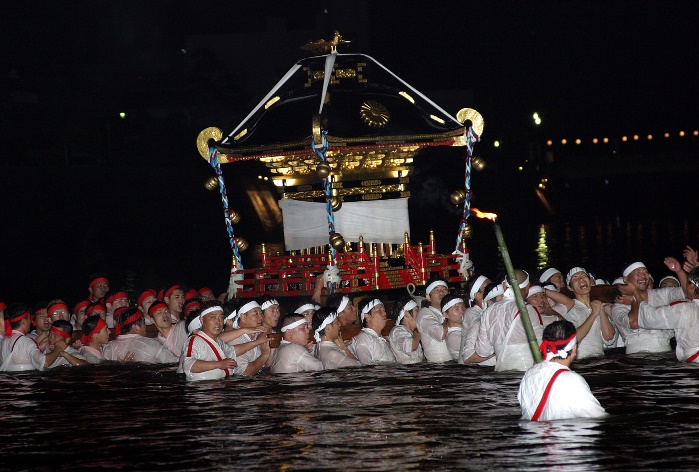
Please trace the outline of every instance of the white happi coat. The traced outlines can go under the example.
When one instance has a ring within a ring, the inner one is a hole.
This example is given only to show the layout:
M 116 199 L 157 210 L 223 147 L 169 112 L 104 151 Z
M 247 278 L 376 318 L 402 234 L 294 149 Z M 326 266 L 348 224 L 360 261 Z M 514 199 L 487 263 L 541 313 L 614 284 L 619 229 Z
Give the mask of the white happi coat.
M 595 357 L 603 357 L 605 348 L 613 347 L 616 343 L 616 338 L 606 342 L 602 335 L 600 316 L 607 316 L 603 311 L 594 321 L 588 333 L 583 340 L 578 343 L 577 359 L 581 359 Z M 584 303 L 576 299 L 572 308 L 565 315 L 566 320 L 572 322 L 577 329 L 585 322 L 592 312 L 592 309 L 587 307 Z
M 388 342 L 383 337 L 378 335 L 373 329 L 367 328 L 363 328 L 354 338 L 352 343 L 349 347 L 358 359 L 364 365 L 379 364 L 396 363 L 395 355 Z
M 448 349 L 452 360 L 458 360 L 460 353 L 461 342 L 462 336 L 462 327 L 449 327 L 447 332 L 447 336 L 445 340 Z
M 589 418 L 605 416 L 606 412 L 592 393 L 584 378 L 567 367 L 555 362 L 543 361 L 533 366 L 526 371 L 520 383 L 518 394 L 518 398 L 522 411 L 522 419 L 531 420 L 542 399 L 546 388 L 554 373 L 559 370 L 564 370 L 554 381 L 543 410 L 538 419 L 540 421 L 574 418 Z
M 347 367 L 356 367 L 362 365 L 360 361 L 350 358 L 334 341 L 321 341 L 317 346 L 317 357 L 323 364 L 325 370 Z
M 495 371 L 518 370 L 525 371 L 535 363 L 522 321 L 519 318 L 519 310 L 515 298 L 506 296 L 489 307 L 482 313 L 480 327 L 475 345 L 475 352 L 482 357 L 488 357 L 494 353 L 496 357 Z M 542 321 L 536 309 L 527 303 L 526 308 L 536 339 L 537 344 L 541 343 L 543 331 Z
M 236 357 L 237 366 L 234 370 L 235 374 L 242 375 L 247 368 L 248 364 L 258 359 L 261 355 L 261 349 L 259 345 L 255 346 L 255 347 Z M 243 334 L 227 344 L 233 346 L 247 343 L 253 341 L 251 337 L 247 334 Z M 266 333 L 262 334 L 266 336 Z
M 425 356 L 428 362 L 433 362 L 438 363 L 450 361 L 452 358 L 446 345 L 446 341 L 442 339 L 444 332 L 444 327 L 443 325 L 445 318 L 439 310 L 431 306 L 421 308 L 417 315 L 416 322 L 418 331 L 421 333 L 421 341 Z
M 97 364 L 101 363 L 103 359 L 103 355 L 102 351 L 87 345 L 83 345 L 80 350 L 81 354 L 86 361 L 91 364 Z
M 462 323 L 461 342 L 460 352 L 457 363 L 464 364 L 466 359 L 475 353 L 475 344 L 480 328 L 480 322 L 483 310 L 480 306 L 474 305 L 465 311 Z M 495 366 L 496 362 L 495 356 L 477 363 L 468 364 L 470 365 L 489 366 Z
M 413 342 L 413 333 L 410 329 L 403 325 L 395 325 L 392 329 L 389 335 L 389 344 L 393 352 L 397 362 L 404 364 L 410 364 L 422 362 L 425 358 L 422 346 L 420 343 L 417 348 L 418 349 L 412 350 Z
M 631 309 L 631 305 L 626 305 L 615 303 L 612 309 L 611 316 L 614 323 L 625 344 L 627 354 L 643 352 L 666 352 L 671 351 L 670 341 L 674 335 L 674 330 L 666 330 L 646 329 L 642 328 L 632 329 L 629 324 L 628 315 Z M 647 289 L 648 304 L 653 307 L 660 307 L 685 298 L 682 288 L 678 287 L 669 287 L 671 288 L 653 289 Z
M 290 373 L 308 371 L 320 371 L 324 369 L 322 362 L 311 354 L 306 347 L 297 343 L 287 341 L 282 339 L 281 343 L 276 352 L 271 367 L 271 373 Z
M 72 367 L 72 365 L 65 357 L 59 356 L 48 368 L 54 368 L 62 366 Z M 71 346 L 67 346 L 64 351 L 65 352 L 77 358 L 82 360 L 86 360 L 80 351 L 76 349 Z
M 165 337 L 159 332 L 157 336 L 157 340 L 167 347 L 173 354 L 179 358 L 184 347 L 185 343 L 189 336 L 186 329 L 186 325 L 185 321 L 179 321 L 173 325 L 168 334 L 167 338 Z
M 667 306 L 659 307 L 652 307 L 649 303 L 641 302 L 639 306 L 639 316 L 638 320 L 639 326 L 645 329 L 673 329 L 676 340 L 676 355 L 678 360 L 685 361 L 699 352 L 699 300 L 694 299 L 689 302 L 677 302 Z M 695 358 L 692 362 L 699 362 L 699 358 Z
M 135 362 L 152 363 L 177 363 L 179 358 L 174 354 L 165 346 L 156 339 L 133 333 L 119 335 L 104 346 L 103 353 L 103 359 L 113 361 L 123 361 L 130 352 L 135 353 Z
M 186 374 L 186 381 L 195 381 L 221 379 L 233 374 L 233 370 L 226 370 L 217 368 L 203 372 L 195 373 L 191 372 L 192 367 L 197 360 L 208 361 L 217 361 L 229 358 L 237 360 L 234 347 L 223 343 L 221 340 L 212 338 L 202 331 L 199 331 L 188 338 L 185 343 L 180 359 L 177 372 Z
M 43 370 L 46 359 L 45 354 L 40 351 L 34 339 L 17 330 L 13 330 L 10 336 L 0 337 L 0 371 L 15 372 L 13 371 Z

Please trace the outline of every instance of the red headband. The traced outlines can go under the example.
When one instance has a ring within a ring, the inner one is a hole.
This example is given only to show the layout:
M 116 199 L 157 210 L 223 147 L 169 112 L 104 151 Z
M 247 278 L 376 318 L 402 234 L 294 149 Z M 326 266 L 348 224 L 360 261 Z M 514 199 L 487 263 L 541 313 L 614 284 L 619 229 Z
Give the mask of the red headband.
M 202 306 L 202 303 L 198 300 L 191 300 L 185 304 L 184 307 L 184 311 L 187 312 L 190 308 L 194 307 L 198 308 Z
M 125 326 L 133 323 L 143 317 L 143 313 L 139 310 L 137 310 L 133 315 L 128 318 L 122 323 L 115 326 L 115 331 L 117 336 L 121 334 L 123 326 Z
M 128 300 L 128 295 L 124 292 L 123 291 L 119 291 L 110 295 L 105 301 L 107 303 L 112 303 L 116 300 L 120 298 L 127 298 Z
M 165 302 L 161 301 L 156 301 L 149 307 L 148 312 L 148 314 L 152 317 L 155 312 L 159 309 L 164 308 L 168 309 L 169 308 L 167 304 Z
M 212 292 L 213 294 L 213 290 L 207 287 L 204 287 L 198 290 L 199 294 L 202 295 L 207 292 Z
M 151 296 L 155 297 L 157 292 L 153 289 L 147 289 L 138 297 L 137 304 L 141 306 L 142 306 L 146 298 L 150 297 Z
M 558 347 L 564 347 L 573 340 L 576 336 L 577 332 L 574 332 L 570 337 L 563 340 L 549 341 L 551 340 L 544 340 L 539 347 L 539 350 L 543 353 L 544 360 L 550 351 L 555 357 L 558 353 Z
M 26 317 L 30 315 L 30 311 L 26 311 L 11 319 L 5 319 L 5 336 L 10 336 L 12 332 L 12 328 L 11 323 L 19 321 Z
M 48 306 L 47 311 L 47 315 L 51 316 L 53 311 L 60 309 L 64 309 L 68 312 L 68 306 L 63 303 L 55 303 L 53 304 Z
M 83 300 L 75 305 L 74 309 L 74 313 L 76 313 L 80 310 L 84 308 L 86 308 L 93 302 L 91 302 L 88 300 Z
M 98 309 L 102 309 L 100 310 L 106 312 L 106 308 L 100 303 L 96 303 L 87 307 L 86 312 L 87 315 L 89 315 L 94 311 Z
M 101 318 L 99 318 L 97 323 L 95 327 L 90 333 L 82 335 L 81 340 L 83 344 L 87 344 L 92 341 L 92 336 L 98 332 L 101 331 L 102 328 L 106 326 L 106 322 Z
M 109 283 L 107 278 L 103 277 L 98 277 L 91 281 L 89 285 L 89 288 L 91 288 L 95 285 L 101 282 L 103 282 L 107 284 Z
M 57 334 L 66 339 L 71 339 L 71 335 L 51 325 L 50 332 Z
M 179 285 L 175 285 L 171 287 L 164 293 L 164 297 L 168 297 L 172 295 L 172 293 L 176 290 L 181 290 L 181 288 Z
M 4 302 L 0 301 L 0 310 L 5 310 L 3 309 L 7 308 L 7 306 Z

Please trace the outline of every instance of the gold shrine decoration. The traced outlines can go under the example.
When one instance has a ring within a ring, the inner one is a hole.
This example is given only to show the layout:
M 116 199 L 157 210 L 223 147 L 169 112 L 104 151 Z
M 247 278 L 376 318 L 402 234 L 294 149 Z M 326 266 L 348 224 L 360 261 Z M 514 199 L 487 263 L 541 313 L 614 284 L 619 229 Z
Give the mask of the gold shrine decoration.
M 213 140 L 218 143 L 222 138 L 222 132 L 220 128 L 214 127 L 208 127 L 200 132 L 196 140 L 197 148 L 200 154 L 204 159 L 208 161 L 209 157 L 209 141 Z
M 371 127 L 380 128 L 384 127 L 390 121 L 390 114 L 383 104 L 374 100 L 365 100 L 360 106 L 360 116 L 365 123 Z
M 468 120 L 470 120 L 472 124 L 474 132 L 479 136 L 481 136 L 484 128 L 484 121 L 482 116 L 479 112 L 474 109 L 470 108 L 463 108 L 456 113 L 456 118 L 459 122 L 463 124 Z

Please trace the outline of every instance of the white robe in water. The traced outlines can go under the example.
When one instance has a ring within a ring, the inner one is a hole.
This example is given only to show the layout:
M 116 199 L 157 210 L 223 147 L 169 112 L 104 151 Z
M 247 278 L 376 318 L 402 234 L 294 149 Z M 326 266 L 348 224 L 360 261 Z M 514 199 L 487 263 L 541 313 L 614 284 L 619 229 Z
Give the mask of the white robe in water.
M 482 357 L 488 357 L 494 353 L 496 357 L 495 371 L 519 370 L 525 371 L 535 363 L 522 321 L 519 318 L 519 309 L 514 297 L 505 296 L 503 299 L 488 307 L 482 314 L 479 332 L 475 344 L 475 352 Z M 527 304 L 526 307 L 536 340 L 537 345 L 541 344 L 543 331 L 542 320 L 534 307 Z
M 159 332 L 156 339 L 164 345 L 174 354 L 179 358 L 184 347 L 185 343 L 189 336 L 186 329 L 186 325 L 185 321 L 179 321 L 173 325 L 168 334 L 167 338 L 165 337 Z
M 321 341 L 317 346 L 317 357 L 323 364 L 325 370 L 347 367 L 356 367 L 362 365 L 360 361 L 350 358 L 334 341 Z
M 233 375 L 233 369 L 227 370 L 217 368 L 203 372 L 195 373 L 191 372 L 192 367 L 197 360 L 208 361 L 217 361 L 229 358 L 237 360 L 234 347 L 226 344 L 218 339 L 213 339 L 201 330 L 189 337 L 185 343 L 177 371 L 177 373 L 185 373 L 187 381 L 194 381 L 220 379 Z
M 480 306 L 474 305 L 465 311 L 462 323 L 461 342 L 460 352 L 458 360 L 458 363 L 462 364 L 475 353 L 475 344 L 480 328 L 480 322 L 483 310 Z M 495 356 L 477 363 L 472 363 L 468 364 L 488 367 L 495 366 L 496 362 Z
M 80 350 L 81 354 L 86 361 L 91 364 L 97 364 L 101 363 L 103 359 L 103 355 L 102 351 L 94 348 L 88 345 L 83 345 Z
M 605 348 L 613 347 L 616 343 L 616 338 L 606 342 L 602 335 L 600 316 L 607 316 L 603 311 L 594 321 L 588 333 L 582 341 L 578 343 L 577 360 L 581 359 L 595 357 L 603 357 Z M 565 319 L 573 323 L 577 329 L 586 321 L 592 312 L 592 309 L 587 307 L 584 303 L 576 299 L 572 308 L 565 315 Z
M 694 299 L 689 302 L 678 302 L 669 306 L 653 307 L 642 301 L 639 306 L 639 316 L 638 320 L 639 326 L 645 329 L 673 329 L 676 340 L 676 355 L 678 360 L 686 361 L 699 351 L 699 300 Z M 695 358 L 692 362 L 699 363 L 699 358 Z
M 605 416 L 606 412 L 592 393 L 584 378 L 567 367 L 555 362 L 543 361 L 533 366 L 526 371 L 520 383 L 518 394 L 518 400 L 522 409 L 522 419 L 530 420 L 539 406 L 547 386 L 554 373 L 559 370 L 564 370 L 554 381 L 546 402 L 538 419 L 540 421 L 575 418 L 591 418 Z
M 462 335 L 462 327 L 449 327 L 447 333 L 446 341 L 447 347 L 451 356 L 452 360 L 458 360 L 460 355 L 460 351 Z
M 103 355 L 104 360 L 115 361 L 124 361 L 127 356 L 131 352 L 135 354 L 134 362 L 139 362 L 156 364 L 159 363 L 177 363 L 179 358 L 174 354 L 165 346 L 156 339 L 133 333 L 119 335 L 104 346 Z
M 432 306 L 421 308 L 418 312 L 416 320 L 417 328 L 421 335 L 421 341 L 424 351 L 425 356 L 428 362 L 440 363 L 450 361 L 452 358 L 447 347 L 445 339 L 443 339 L 444 333 L 444 322 L 445 318 L 441 312 Z
M 383 337 L 378 335 L 373 329 L 367 328 L 363 328 L 354 338 L 350 348 L 357 358 L 364 365 L 396 363 L 396 358 L 388 342 Z
M 311 354 L 305 346 L 297 343 L 287 341 L 282 339 L 280 346 L 278 347 L 271 366 L 271 373 L 291 373 L 309 371 L 319 371 L 324 370 L 323 363 Z
M 234 370 L 235 374 L 239 375 L 243 375 L 249 364 L 259 358 L 262 354 L 260 346 L 258 345 L 236 357 L 237 366 Z M 247 334 L 243 334 L 227 344 L 233 346 L 252 342 L 252 338 Z
M 45 354 L 40 351 L 34 339 L 17 330 L 13 330 L 10 336 L 0 337 L 0 371 L 10 371 L 8 372 L 21 371 L 36 370 L 43 371 L 46 359 Z
M 72 365 L 65 357 L 59 356 L 48 368 L 54 368 L 63 366 L 72 367 Z M 67 346 L 64 351 L 65 352 L 77 358 L 82 360 L 86 360 L 80 351 L 76 349 L 71 346 Z
M 410 364 L 422 362 L 425 358 L 422 346 L 419 342 L 417 349 L 412 350 L 413 342 L 413 333 L 410 329 L 403 325 L 395 325 L 392 329 L 389 335 L 389 344 L 393 352 L 397 362 L 404 364 Z
M 632 306 L 614 303 L 611 314 L 612 320 L 623 340 L 626 348 L 626 354 L 632 354 L 642 352 L 666 352 L 671 351 L 670 341 L 674 335 L 674 330 L 663 330 L 638 328 L 633 330 L 630 326 L 628 316 Z M 685 298 L 682 288 L 676 287 L 656 289 L 647 289 L 648 304 L 653 307 L 660 307 Z

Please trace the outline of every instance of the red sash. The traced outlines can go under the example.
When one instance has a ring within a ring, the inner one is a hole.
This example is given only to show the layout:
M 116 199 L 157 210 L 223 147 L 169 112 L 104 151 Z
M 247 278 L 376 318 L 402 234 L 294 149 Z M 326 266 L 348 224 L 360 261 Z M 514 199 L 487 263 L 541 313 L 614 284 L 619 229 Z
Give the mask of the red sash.
M 540 313 L 536 307 L 532 306 L 532 308 L 536 311 L 541 325 L 543 326 L 543 321 Z M 520 311 L 517 311 L 517 312 L 514 318 L 515 319 L 516 319 L 518 315 L 519 317 Z
M 687 362 L 691 363 L 699 357 L 699 351 L 697 351 L 697 352 L 688 358 L 687 357 Z
M 191 337 L 188 349 L 187 357 L 191 357 L 191 354 L 193 345 L 194 337 L 198 337 L 206 342 L 210 347 L 219 361 L 223 360 L 219 353 L 217 347 L 207 339 L 197 334 L 195 334 Z M 229 369 L 223 369 L 226 376 L 230 375 Z
M 567 369 L 559 369 L 554 373 L 552 377 L 548 383 L 537 408 L 534 414 L 531 419 L 533 421 L 538 421 L 539 418 L 544 408 L 550 393 L 550 391 L 554 382 L 559 375 Z

